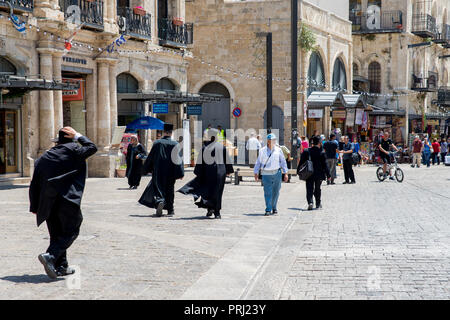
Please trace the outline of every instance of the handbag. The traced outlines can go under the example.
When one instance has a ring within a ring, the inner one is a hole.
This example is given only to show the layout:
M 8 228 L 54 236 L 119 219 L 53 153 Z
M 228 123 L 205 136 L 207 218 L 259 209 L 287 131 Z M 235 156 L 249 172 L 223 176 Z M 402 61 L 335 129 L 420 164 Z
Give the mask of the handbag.
M 269 156 L 264 165 L 262 169 L 260 167 L 259 171 L 258 178 L 260 180 L 262 180 L 262 170 L 266 167 L 267 163 L 270 159 L 273 153 L 272 151 L 270 155 L 271 156 Z
M 314 172 L 313 162 L 311 160 L 311 156 L 308 150 L 308 159 L 303 165 L 298 167 L 297 172 L 297 174 L 300 180 L 306 180 L 312 176 Z
M 353 165 L 355 165 L 359 163 L 360 157 L 359 159 L 359 154 L 357 153 L 352 153 L 352 159 Z

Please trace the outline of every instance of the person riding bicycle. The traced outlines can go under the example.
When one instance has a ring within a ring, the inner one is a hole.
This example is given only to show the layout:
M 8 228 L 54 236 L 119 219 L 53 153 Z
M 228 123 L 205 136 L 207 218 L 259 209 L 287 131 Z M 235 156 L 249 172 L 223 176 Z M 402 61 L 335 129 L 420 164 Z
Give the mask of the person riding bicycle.
M 391 160 L 390 149 L 391 145 L 396 151 L 400 151 L 399 150 L 393 143 L 391 139 L 389 139 L 389 133 L 385 132 L 382 137 L 382 139 L 379 145 L 380 155 L 380 156 L 383 161 L 383 173 L 385 178 L 387 176 L 386 172 L 387 168 L 387 165 L 389 165 L 393 162 Z M 389 172 L 389 179 L 391 180 L 395 180 L 390 169 Z

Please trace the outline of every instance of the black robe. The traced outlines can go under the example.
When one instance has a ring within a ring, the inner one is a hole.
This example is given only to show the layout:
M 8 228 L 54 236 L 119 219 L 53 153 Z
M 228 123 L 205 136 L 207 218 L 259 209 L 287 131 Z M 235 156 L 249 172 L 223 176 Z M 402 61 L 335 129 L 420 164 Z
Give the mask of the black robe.
M 146 156 L 146 152 L 141 144 L 139 144 L 135 147 L 130 143 L 128 146 L 127 151 L 126 162 L 127 164 L 126 175 L 128 179 L 128 184 L 131 186 L 139 186 L 142 175 L 143 160 L 141 159 Z M 140 157 L 139 159 L 135 159 L 138 154 Z
M 60 144 L 52 148 L 42 155 L 35 163 L 35 167 L 29 191 L 30 205 L 30 212 L 37 213 L 37 224 L 38 226 L 48 218 L 57 198 L 61 197 L 79 207 L 80 207 L 85 184 L 86 174 L 86 159 L 97 152 L 96 145 L 86 137 L 82 136 L 78 140 L 81 146 L 74 142 Z
M 202 152 L 199 156 L 194 171 L 196 177 L 180 189 L 177 191 L 185 195 L 189 194 L 193 195 L 196 202 L 200 197 L 202 199 L 194 204 L 201 208 L 213 209 L 216 213 L 221 210 L 222 197 L 225 183 L 226 175 L 234 172 L 231 159 L 230 158 L 225 147 L 220 143 L 214 142 L 208 144 L 202 148 Z
M 182 159 L 179 154 L 179 147 L 177 142 L 167 136 L 154 142 L 151 151 L 144 164 L 143 169 L 143 174 L 152 173 L 152 178 L 138 202 L 150 208 L 156 208 L 159 202 L 164 202 L 165 204 L 164 209 L 170 210 L 173 209 L 174 193 L 174 189 L 175 181 L 184 176 L 184 165 Z M 175 164 L 172 160 L 172 154 L 176 162 Z

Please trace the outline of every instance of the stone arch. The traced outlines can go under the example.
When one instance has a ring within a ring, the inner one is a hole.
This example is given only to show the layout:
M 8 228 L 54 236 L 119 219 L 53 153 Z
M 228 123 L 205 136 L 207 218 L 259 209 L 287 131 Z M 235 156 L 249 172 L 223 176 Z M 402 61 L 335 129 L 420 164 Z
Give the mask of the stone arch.
M 4 59 L 5 60 L 13 66 L 14 66 L 16 73 L 16 75 L 23 76 L 25 76 L 27 73 L 28 68 L 26 66 L 26 60 L 22 59 L 21 59 L 17 56 L 14 57 L 8 54 L 4 55 L 1 55 L 0 58 Z
M 326 86 L 331 87 L 331 73 L 329 69 L 330 67 L 328 64 L 327 54 L 326 56 L 325 52 L 321 46 L 317 45 L 314 49 L 308 53 L 306 62 L 307 68 L 306 72 L 308 73 L 309 65 L 309 64 L 311 57 L 314 53 L 319 55 L 321 59 L 324 69 L 325 82 Z
M 370 85 L 370 92 L 373 93 L 381 93 L 382 91 L 382 87 L 383 83 L 382 74 L 383 74 L 381 65 L 378 61 L 374 60 L 374 61 L 370 62 L 368 66 L 368 77 Z
M 169 90 L 179 91 L 180 89 L 180 83 L 172 78 L 168 77 L 163 77 L 159 79 L 155 83 L 155 90 L 158 90 L 158 84 L 168 85 L 170 88 L 170 84 L 172 84 L 174 88 Z
M 129 63 L 119 63 L 116 68 L 116 72 L 115 76 L 117 77 L 118 75 L 123 73 L 127 73 L 131 75 L 138 80 L 139 85 L 139 89 L 145 89 L 144 85 L 146 80 L 145 75 L 141 75 L 141 70 L 135 70 L 134 66 Z
M 199 92 L 203 86 L 210 82 L 217 82 L 223 85 L 228 91 L 230 96 L 231 102 L 232 103 L 234 102 L 235 98 L 235 91 L 230 83 L 224 79 L 218 76 L 214 75 L 210 75 L 205 77 L 200 81 L 195 84 L 192 91 L 195 93 L 199 93 Z
M 307 75 L 307 93 L 308 97 L 312 91 L 326 91 L 327 86 L 330 87 L 329 80 L 328 82 L 326 77 L 327 71 L 326 63 L 324 61 L 324 57 L 321 55 L 319 50 L 314 50 L 309 56 L 307 64 L 308 66 L 306 77 Z
M 202 108 L 202 114 L 198 116 L 197 120 L 202 121 L 203 128 L 206 128 L 210 123 L 215 129 L 220 125 L 224 129 L 230 129 L 231 121 L 231 108 L 230 93 L 226 87 L 226 86 L 219 82 L 215 81 L 210 81 L 201 86 L 197 93 L 218 94 L 224 96 L 218 101 L 203 103 Z
M 347 60 L 343 52 L 338 52 L 335 56 L 333 60 L 332 67 L 333 65 L 333 70 L 331 75 L 331 79 L 333 79 L 334 75 L 334 71 L 336 62 L 339 60 L 342 64 L 344 68 L 345 74 L 346 87 L 345 89 L 346 91 L 349 90 L 349 85 L 348 87 L 349 79 L 351 79 L 351 73 L 350 75 L 351 70 L 349 70 L 349 67 L 347 63 Z M 330 85 L 332 86 L 332 84 L 330 81 Z
M 116 76 L 117 86 L 117 93 L 134 93 L 138 91 L 140 85 L 138 79 L 135 77 L 130 73 L 126 72 L 122 72 Z

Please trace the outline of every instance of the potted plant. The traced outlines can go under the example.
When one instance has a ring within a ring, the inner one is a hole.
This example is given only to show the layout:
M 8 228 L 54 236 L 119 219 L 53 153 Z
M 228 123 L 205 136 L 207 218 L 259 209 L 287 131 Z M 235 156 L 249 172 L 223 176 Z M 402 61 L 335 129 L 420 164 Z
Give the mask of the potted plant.
M 122 165 L 117 169 L 116 170 L 116 177 L 120 178 L 124 178 L 126 175 L 126 170 L 127 166 L 126 165 Z
M 146 14 L 146 12 L 143 7 L 139 6 L 135 7 L 133 9 L 134 14 L 140 15 L 142 16 Z

